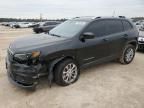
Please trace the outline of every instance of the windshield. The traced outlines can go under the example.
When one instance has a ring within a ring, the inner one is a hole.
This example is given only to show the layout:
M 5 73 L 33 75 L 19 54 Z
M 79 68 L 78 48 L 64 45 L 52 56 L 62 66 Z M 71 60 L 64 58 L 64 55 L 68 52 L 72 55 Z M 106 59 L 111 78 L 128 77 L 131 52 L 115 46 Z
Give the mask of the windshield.
M 59 25 L 50 31 L 49 34 L 52 35 L 60 36 L 65 37 L 72 37 L 76 35 L 78 33 L 85 27 L 88 22 L 84 21 L 80 21 L 70 20 L 69 21 L 65 21 L 65 22 Z

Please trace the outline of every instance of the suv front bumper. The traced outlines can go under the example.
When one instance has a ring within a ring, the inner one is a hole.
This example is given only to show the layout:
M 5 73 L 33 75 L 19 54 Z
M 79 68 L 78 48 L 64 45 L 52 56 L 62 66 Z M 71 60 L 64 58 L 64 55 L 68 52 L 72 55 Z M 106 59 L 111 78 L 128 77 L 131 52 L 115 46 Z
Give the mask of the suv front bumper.
M 39 64 L 35 66 L 28 66 L 24 64 L 14 63 L 10 61 L 6 58 L 6 66 L 8 77 L 11 83 L 12 83 L 20 87 L 27 88 L 33 88 L 38 84 L 38 80 L 39 76 L 38 74 L 41 67 L 41 65 Z

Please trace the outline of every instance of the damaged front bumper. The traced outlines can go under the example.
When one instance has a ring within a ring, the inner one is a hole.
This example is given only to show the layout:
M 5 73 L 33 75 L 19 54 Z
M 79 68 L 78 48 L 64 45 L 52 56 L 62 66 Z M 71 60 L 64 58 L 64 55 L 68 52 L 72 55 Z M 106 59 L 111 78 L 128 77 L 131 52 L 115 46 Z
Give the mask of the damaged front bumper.
M 39 72 L 42 66 L 41 65 L 41 64 L 34 65 L 30 66 L 23 64 L 21 64 L 14 62 L 11 61 L 6 58 L 6 67 L 8 75 L 8 77 L 10 81 L 11 82 L 16 85 L 20 87 L 27 88 L 32 88 L 36 87 L 37 83 L 38 85 Z

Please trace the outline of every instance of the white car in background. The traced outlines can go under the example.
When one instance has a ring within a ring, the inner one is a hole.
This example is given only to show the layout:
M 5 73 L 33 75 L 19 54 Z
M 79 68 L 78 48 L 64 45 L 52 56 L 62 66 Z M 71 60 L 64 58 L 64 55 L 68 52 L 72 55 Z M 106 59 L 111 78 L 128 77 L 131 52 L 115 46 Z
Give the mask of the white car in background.
M 17 22 L 10 22 L 9 25 L 11 28 L 15 28 L 15 25 L 17 25 Z
M 21 22 L 18 24 L 20 28 L 28 28 L 33 25 L 31 24 L 33 23 L 28 22 Z

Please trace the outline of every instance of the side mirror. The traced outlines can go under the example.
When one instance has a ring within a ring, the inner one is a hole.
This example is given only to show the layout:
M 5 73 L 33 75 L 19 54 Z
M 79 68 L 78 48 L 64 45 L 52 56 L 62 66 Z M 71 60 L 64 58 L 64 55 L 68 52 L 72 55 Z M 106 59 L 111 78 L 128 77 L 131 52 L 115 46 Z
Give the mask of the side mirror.
M 91 32 L 87 32 L 83 33 L 83 37 L 82 35 L 83 39 L 91 39 L 95 38 L 95 34 Z

